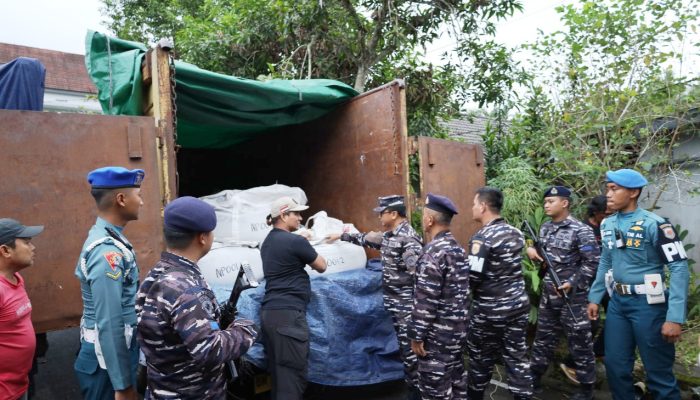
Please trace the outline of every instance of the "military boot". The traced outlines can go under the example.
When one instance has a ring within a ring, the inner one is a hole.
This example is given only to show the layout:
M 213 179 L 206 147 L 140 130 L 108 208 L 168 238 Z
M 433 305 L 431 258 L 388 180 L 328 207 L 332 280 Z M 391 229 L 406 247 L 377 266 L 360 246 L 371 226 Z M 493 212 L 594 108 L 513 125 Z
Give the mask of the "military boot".
M 570 400 L 592 400 L 593 398 L 593 385 L 591 384 L 581 384 L 580 388 L 574 393 L 572 397 L 570 397 Z
M 483 400 L 484 398 L 484 391 L 477 391 L 470 388 L 468 388 L 467 399 L 472 400 Z
M 543 389 L 541 381 L 542 377 L 542 375 L 537 373 L 533 373 L 533 392 L 536 394 L 542 393 Z
M 417 387 L 411 386 L 408 389 L 408 394 L 407 392 L 406 400 L 421 400 L 421 395 L 420 391 Z

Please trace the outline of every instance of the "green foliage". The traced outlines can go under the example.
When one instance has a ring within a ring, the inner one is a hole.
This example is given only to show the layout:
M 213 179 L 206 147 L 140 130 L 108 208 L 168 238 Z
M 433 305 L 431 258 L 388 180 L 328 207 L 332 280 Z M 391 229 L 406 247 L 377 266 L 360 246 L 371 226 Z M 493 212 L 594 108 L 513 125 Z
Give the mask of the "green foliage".
M 683 181 L 690 193 L 698 192 L 698 184 L 690 182 L 689 161 L 673 155 L 683 135 L 697 135 L 698 131 L 685 113 L 700 106 L 700 89 L 698 71 L 683 69 L 683 43 L 689 31 L 696 31 L 700 3 L 683 0 L 586 0 L 557 8 L 566 29 L 539 38 L 536 43 L 527 46 L 532 55 L 529 84 L 525 85 L 524 100 L 502 97 L 494 113 L 496 123 L 488 127 L 484 140 L 488 184 L 502 188 L 506 197 L 504 216 L 516 226 L 524 217 L 536 221 L 542 219 L 541 194 L 544 185 L 562 184 L 572 188 L 579 198 L 586 199 L 600 194 L 604 175 L 607 170 L 628 167 L 644 171 L 656 184 L 645 190 L 653 208 L 663 192 L 675 187 L 674 180 Z M 538 299 L 540 283 L 536 267 L 525 258 L 523 268 L 531 301 Z M 700 317 L 700 280 L 691 268 L 691 281 L 689 291 L 689 316 Z M 510 123 L 505 126 L 500 118 L 510 112 Z
M 542 183 L 535 174 L 535 170 L 529 165 L 527 161 L 519 157 L 515 157 L 504 160 L 496 168 L 496 172 L 497 176 L 489 181 L 489 185 L 499 188 L 503 192 L 504 198 L 504 203 L 502 211 L 503 217 L 510 223 L 515 226 L 520 226 L 524 218 L 529 215 L 534 215 L 538 209 L 542 209 L 542 194 L 544 187 Z
M 408 116 L 408 135 L 413 136 L 429 136 L 441 138 L 448 138 L 448 129 L 437 122 L 453 119 L 459 115 L 459 105 L 452 95 L 463 87 L 463 78 L 453 66 L 435 66 L 420 60 L 417 54 L 412 55 L 403 55 L 397 58 L 391 57 L 385 61 L 379 62 L 372 70 L 372 75 L 368 84 L 369 87 L 375 87 L 397 78 L 403 79 L 407 85 L 405 93 L 407 104 L 411 105 L 411 111 Z
M 688 259 L 688 265 L 690 277 L 689 281 L 688 300 L 687 306 L 688 312 L 688 319 L 692 319 L 700 317 L 700 276 L 694 270 L 693 265 L 697 262 L 693 259 Z M 678 224 L 676 224 L 675 229 L 678 234 L 680 240 L 684 241 L 688 234 L 688 230 L 684 229 Z M 684 242 L 684 248 L 686 252 L 695 247 L 696 244 Z
M 558 9 L 567 30 L 542 37 L 529 47 L 533 52 L 537 79 L 533 81 L 523 112 L 514 118 L 508 136 L 503 141 L 514 144 L 495 146 L 494 159 L 515 154 L 528 160 L 536 170 L 538 177 L 551 184 L 562 184 L 571 187 L 582 197 L 599 194 L 601 179 L 606 170 L 627 167 L 642 169 L 660 177 L 660 181 L 682 170 L 683 166 L 673 160 L 672 151 L 678 144 L 680 133 L 691 126 L 683 116 L 685 111 L 698 105 L 697 85 L 686 74 L 675 74 L 667 68 L 670 62 L 681 60 L 682 55 L 674 46 L 698 16 L 698 4 L 681 0 L 658 1 L 621 0 L 617 1 L 585 1 L 577 5 L 567 5 Z M 668 129 L 669 124 L 658 124 L 659 116 L 677 122 L 678 129 Z M 662 185 L 656 199 L 666 186 Z
M 314 1 L 279 0 L 268 1 L 246 0 L 104 0 L 103 14 L 109 19 L 108 26 L 118 37 L 143 42 L 154 42 L 163 37 L 174 38 L 176 57 L 209 70 L 251 79 L 292 78 L 325 78 L 336 79 L 352 85 L 360 92 L 368 85 L 375 86 L 403 77 L 408 83 L 407 96 L 409 131 L 413 135 L 446 136 L 446 130 L 437 123 L 455 116 L 460 101 L 473 99 L 485 104 L 499 99 L 508 83 L 501 81 L 515 75 L 510 68 L 509 52 L 488 40 L 495 34 L 495 22 L 521 9 L 519 0 L 470 1 L 446 0 L 431 2 L 408 0 L 336 0 Z M 417 54 L 445 31 L 449 31 L 461 45 L 458 52 L 468 67 L 438 66 L 418 61 Z
M 527 237 L 530 234 L 523 232 L 526 236 L 526 244 L 522 257 L 523 274 L 528 295 L 530 302 L 531 308 L 529 316 L 529 323 L 535 324 L 538 317 L 538 307 L 540 300 L 542 288 L 542 279 L 540 275 L 541 268 L 540 264 L 529 259 L 525 253 L 526 248 L 532 245 L 532 238 Z M 539 232 L 541 225 L 547 220 L 542 207 L 538 207 L 533 214 L 527 216 L 526 218 L 536 235 Z

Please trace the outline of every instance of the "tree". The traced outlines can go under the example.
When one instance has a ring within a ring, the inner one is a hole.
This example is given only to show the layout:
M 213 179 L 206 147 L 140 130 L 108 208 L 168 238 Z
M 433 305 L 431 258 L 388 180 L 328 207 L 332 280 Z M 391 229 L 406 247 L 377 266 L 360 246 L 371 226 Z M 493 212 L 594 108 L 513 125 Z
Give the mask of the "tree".
M 328 0 L 308 1 L 280 0 L 263 2 L 254 0 L 104 0 L 104 13 L 111 21 L 108 26 L 121 38 L 150 42 L 162 37 L 174 37 L 181 57 L 209 69 L 251 77 L 268 74 L 270 66 L 275 65 L 279 71 L 299 77 L 329 77 L 353 82 L 357 91 L 363 91 L 374 67 L 398 53 L 409 53 L 437 38 L 448 24 L 460 24 L 456 32 L 464 32 L 472 39 L 484 35 L 492 35 L 495 31 L 493 20 L 506 17 L 522 7 L 516 0 L 481 1 L 445 0 L 434 1 L 414 0 Z
M 660 185 L 652 197 L 652 208 L 666 187 L 668 178 L 678 180 L 687 176 L 686 163 L 672 156 L 682 133 L 694 133 L 687 112 L 700 104 L 700 88 L 696 71 L 683 71 L 683 45 L 688 33 L 696 29 L 694 24 L 698 17 L 698 3 L 682 0 L 619 0 L 615 1 L 589 1 L 557 8 L 567 29 L 540 38 L 536 43 L 527 46 L 533 53 L 533 76 L 526 102 L 519 107 L 524 111 L 514 116 L 508 136 L 487 136 L 489 158 L 498 162 L 511 157 L 523 157 L 533 166 L 542 181 L 570 186 L 583 197 L 600 193 L 601 180 L 606 170 L 627 167 L 641 169 L 655 176 Z M 490 174 L 497 177 L 497 170 L 490 169 Z
M 517 0 L 436 0 L 275 0 L 271 1 L 239 0 L 103 0 L 109 28 L 121 38 L 143 42 L 154 42 L 163 37 L 172 37 L 175 42 L 176 57 L 212 71 L 255 79 L 284 78 L 327 78 L 340 80 L 362 91 L 370 84 L 376 86 L 397 78 L 403 78 L 409 83 L 407 94 L 410 134 L 444 136 L 437 121 L 452 118 L 459 110 L 459 102 L 477 101 L 481 104 L 492 102 L 503 90 L 503 84 L 492 77 L 511 76 L 504 65 L 507 55 L 486 40 L 495 33 L 495 22 L 522 8 Z M 458 51 L 465 64 L 436 66 L 420 60 L 425 46 L 444 33 L 450 33 L 460 44 Z M 490 75 L 489 71 L 507 71 Z

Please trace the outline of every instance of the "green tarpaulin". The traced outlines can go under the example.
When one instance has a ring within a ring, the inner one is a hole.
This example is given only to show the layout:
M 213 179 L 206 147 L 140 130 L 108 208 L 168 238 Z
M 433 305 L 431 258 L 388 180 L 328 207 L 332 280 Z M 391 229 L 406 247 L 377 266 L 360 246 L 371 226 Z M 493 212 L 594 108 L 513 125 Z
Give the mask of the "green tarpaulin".
M 271 130 L 312 120 L 322 116 L 358 93 L 349 86 L 337 81 L 320 79 L 302 80 L 272 80 L 264 82 L 234 77 L 203 70 L 191 64 L 176 61 L 175 65 L 178 145 L 188 148 L 225 148 L 245 141 L 257 135 Z M 110 37 L 90 30 L 86 38 L 86 67 L 99 92 L 98 97 L 105 114 L 120 115 L 142 115 L 143 106 L 142 102 L 141 63 L 147 48 L 141 44 Z

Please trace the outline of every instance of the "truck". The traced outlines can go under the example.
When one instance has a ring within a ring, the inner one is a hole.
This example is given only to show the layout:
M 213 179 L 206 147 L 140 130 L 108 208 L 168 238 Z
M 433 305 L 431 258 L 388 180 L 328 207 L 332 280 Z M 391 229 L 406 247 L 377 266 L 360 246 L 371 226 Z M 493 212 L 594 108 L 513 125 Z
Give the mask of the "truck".
M 0 166 L 4 172 L 0 189 L 0 216 L 15 218 L 28 225 L 45 224 L 45 232 L 34 240 L 37 248 L 34 266 L 22 271 L 33 307 L 33 321 L 37 333 L 79 326 L 82 309 L 81 292 L 74 271 L 86 233 L 95 220 L 96 212 L 86 179 L 87 172 L 100 166 L 113 165 L 143 169 L 147 172 L 141 190 L 144 203 L 139 220 L 129 224 L 125 232 L 135 247 L 142 279 L 157 261 L 164 246 L 162 231 L 164 206 L 179 195 L 200 196 L 231 188 L 242 189 L 278 182 L 303 188 L 309 200 L 309 216 L 320 209 L 365 231 L 378 229 L 377 216 L 371 212 L 379 196 L 393 194 L 406 195 L 409 214 L 420 209 L 428 192 L 446 195 L 454 200 L 460 212 L 454 219 L 453 232 L 462 245 L 466 245 L 476 226 L 470 214 L 475 189 L 485 184 L 483 149 L 478 145 L 426 137 L 411 137 L 407 129 L 405 83 L 397 80 L 350 98 L 321 117 L 300 124 L 281 127 L 225 148 L 194 148 L 181 145 L 178 140 L 177 99 L 179 88 L 174 84 L 172 56 L 168 50 L 159 46 L 147 50 L 140 67 L 140 91 L 144 101 L 139 116 L 74 114 L 28 111 L 0 110 Z

